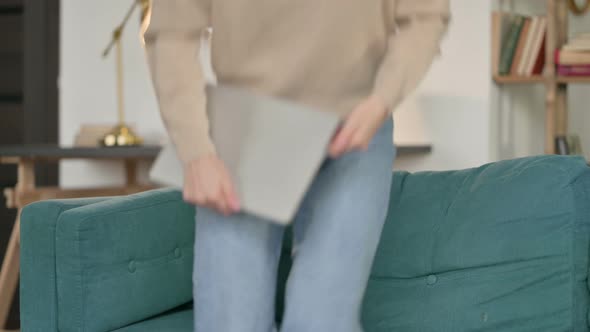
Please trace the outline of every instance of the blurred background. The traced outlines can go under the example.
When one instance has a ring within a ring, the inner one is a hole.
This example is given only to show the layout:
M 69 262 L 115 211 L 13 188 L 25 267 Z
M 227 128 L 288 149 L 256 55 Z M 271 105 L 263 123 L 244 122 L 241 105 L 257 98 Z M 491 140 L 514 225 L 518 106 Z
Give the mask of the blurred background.
M 580 48 L 564 48 L 569 41 L 590 31 L 590 16 L 571 11 L 564 0 L 452 0 L 452 24 L 442 46 L 442 54 L 419 89 L 395 112 L 396 127 L 395 142 L 401 148 L 395 169 L 413 171 L 467 168 L 498 160 L 547 153 L 572 153 L 590 156 L 590 61 L 584 62 L 590 51 L 582 40 Z M 143 140 L 143 147 L 157 147 L 167 139 L 158 112 L 143 52 L 140 35 L 141 10 L 134 10 L 121 38 L 122 57 L 119 68 L 113 53 L 104 59 L 101 54 L 132 4 L 133 0 L 0 0 L 0 159 L 0 188 L 15 188 L 19 174 L 13 154 L 23 157 L 15 148 L 37 146 L 103 148 L 95 144 L 118 122 L 117 73 L 123 73 L 122 88 L 126 122 Z M 58 158 L 58 162 L 34 164 L 36 186 L 53 186 L 66 189 L 112 186 L 129 180 L 129 169 L 122 166 L 120 160 L 81 158 L 63 160 Z M 534 38 L 535 29 L 531 28 L 528 36 L 515 22 L 514 17 L 523 17 L 531 22 L 537 17 L 546 17 L 546 28 L 540 34 L 549 45 L 541 74 L 526 74 L 510 71 L 501 73 L 502 62 L 527 61 L 525 56 L 515 61 L 520 43 L 533 62 L 538 59 L 525 50 L 528 38 Z M 0 201 L 0 258 L 7 246 L 17 211 L 13 203 Z M 581 57 L 579 62 L 555 64 L 550 46 L 557 50 L 572 51 Z M 7 317 L 7 328 L 18 328 L 18 298 Z M 145 179 L 150 160 L 141 160 L 138 164 L 137 179 Z M 588 70 L 586 74 L 558 76 L 557 69 Z M 204 47 L 202 59 L 210 80 L 215 79 L 207 62 L 208 52 Z M 494 21 L 492 17 L 497 10 L 505 12 Z M 514 36 L 512 46 L 507 40 L 511 32 Z M 585 1 L 581 0 L 576 2 L 582 9 Z M 567 150 L 558 149 L 565 141 Z

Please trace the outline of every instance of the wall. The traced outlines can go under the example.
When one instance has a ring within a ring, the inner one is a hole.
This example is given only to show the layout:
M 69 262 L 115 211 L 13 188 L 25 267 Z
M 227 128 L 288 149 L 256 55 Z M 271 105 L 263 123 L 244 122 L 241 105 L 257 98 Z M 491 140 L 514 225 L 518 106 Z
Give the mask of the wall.
M 569 130 L 573 133 L 580 135 L 586 158 L 590 160 L 590 84 L 584 85 L 574 85 L 570 86 L 568 101 L 570 106 L 569 109 L 570 114 L 569 123 Z M 571 19 L 570 34 L 581 32 L 590 32 L 590 13 L 583 17 L 572 17 Z
M 467 0 L 452 0 L 453 21 L 449 33 L 442 46 L 442 54 L 420 88 L 396 113 L 396 139 L 397 143 L 432 142 L 434 146 L 433 154 L 398 159 L 396 168 L 412 170 L 463 168 L 478 165 L 492 160 L 493 140 L 489 128 L 490 124 L 489 33 L 489 19 L 490 5 L 486 2 Z M 109 40 L 112 30 L 123 17 L 131 1 L 111 0 L 94 1 L 62 0 L 60 99 L 60 143 L 66 145 L 72 144 L 75 134 L 82 123 L 115 123 L 116 118 L 115 79 L 114 62 L 112 58 L 102 60 L 101 53 Z M 158 113 L 142 50 L 138 42 L 138 20 L 136 12 L 125 32 L 124 39 L 126 105 L 128 121 L 149 141 L 158 142 L 166 137 Z M 70 161 L 61 164 L 61 185 L 68 187 L 119 182 L 123 180 L 123 169 L 117 163 Z
M 115 66 L 114 57 L 103 59 L 101 55 L 111 36 L 112 30 L 123 18 L 132 1 L 112 0 L 91 1 L 71 0 L 61 0 L 61 53 L 59 86 L 60 90 L 60 144 L 71 145 L 81 124 L 115 124 L 117 120 L 115 86 Z M 162 140 L 164 131 L 157 111 L 156 104 L 139 40 L 139 19 L 137 10 L 124 34 L 125 104 L 128 121 L 150 142 Z M 62 163 L 60 171 L 61 182 L 65 187 L 123 182 L 124 170 L 118 163 L 106 162 L 95 162 L 69 161 Z
M 426 79 L 418 90 L 396 113 L 396 139 L 397 143 L 427 140 L 423 138 L 414 137 L 416 132 L 423 132 L 428 136 L 434 147 L 433 154 L 422 156 L 401 158 L 397 160 L 396 168 L 414 171 L 419 170 L 439 170 L 471 167 L 492 161 L 494 141 L 490 126 L 491 117 L 490 112 L 490 38 L 489 15 L 491 9 L 489 1 L 452 0 L 452 22 L 449 32 L 442 45 L 442 55 L 435 63 Z
M 544 153 L 544 144 L 545 90 L 542 85 L 507 86 L 494 86 L 493 91 L 494 113 L 499 113 L 502 124 L 498 129 L 499 134 L 498 145 L 498 157 L 503 159 L 540 154 Z M 590 104 L 589 85 L 570 85 L 568 96 L 569 110 L 569 131 L 580 136 L 586 157 L 590 159 L 590 112 L 587 111 Z M 545 1 L 528 1 L 504 0 L 503 8 L 511 9 L 522 14 L 538 15 L 545 13 Z M 589 16 L 578 17 L 571 15 L 570 20 L 570 35 L 580 32 L 590 32 L 590 21 Z M 495 0 L 495 4 L 498 8 L 500 3 Z

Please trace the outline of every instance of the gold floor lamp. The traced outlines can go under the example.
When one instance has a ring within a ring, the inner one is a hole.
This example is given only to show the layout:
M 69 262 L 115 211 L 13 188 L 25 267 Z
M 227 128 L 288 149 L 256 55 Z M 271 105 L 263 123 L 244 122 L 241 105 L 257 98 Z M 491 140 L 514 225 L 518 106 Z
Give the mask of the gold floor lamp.
M 117 108 L 118 112 L 118 124 L 101 139 L 101 144 L 106 147 L 127 146 L 135 146 L 143 144 L 143 139 L 134 133 L 132 129 L 127 125 L 125 120 L 124 99 L 123 55 L 122 44 L 122 36 L 124 28 L 138 5 L 141 9 L 141 19 L 142 33 L 144 32 L 149 20 L 150 0 L 134 0 L 125 17 L 121 24 L 117 26 L 113 32 L 111 41 L 102 54 L 103 58 L 107 57 L 113 48 L 115 49 L 116 62 L 115 60 L 116 78 Z

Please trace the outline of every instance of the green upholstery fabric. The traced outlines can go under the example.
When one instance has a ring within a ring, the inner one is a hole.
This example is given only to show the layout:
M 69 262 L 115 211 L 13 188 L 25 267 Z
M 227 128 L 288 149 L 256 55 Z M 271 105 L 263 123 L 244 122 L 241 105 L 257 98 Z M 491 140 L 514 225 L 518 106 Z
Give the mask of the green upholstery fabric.
M 581 158 L 547 156 L 500 162 L 469 170 L 410 174 L 395 173 L 390 209 L 365 297 L 363 321 L 367 332 L 463 332 L 521 332 L 588 331 L 589 302 L 588 263 L 590 244 L 590 170 Z M 167 311 L 191 300 L 192 246 L 194 231 L 194 209 L 183 203 L 180 193 L 170 190 L 158 190 L 131 196 L 100 200 L 49 201 L 32 205 L 23 210 L 21 236 L 21 307 L 23 332 L 59 332 L 77 332 L 192 332 L 192 312 L 185 307 L 173 312 Z M 280 267 L 278 305 L 282 305 L 284 286 L 290 265 L 290 244 L 287 236 Z
M 192 271 L 194 228 L 194 208 L 182 202 L 180 193 L 170 190 L 159 190 L 106 201 L 69 210 L 61 214 L 57 223 L 56 240 L 56 267 L 58 298 L 58 324 L 60 332 L 101 332 L 110 331 L 153 316 L 192 300 Z
M 185 310 L 169 313 L 147 320 L 113 331 L 114 332 L 189 332 L 193 332 L 193 312 L 190 308 Z
M 402 331 L 406 332 L 507 331 L 588 331 L 588 290 L 587 286 L 590 225 L 590 172 L 583 159 L 577 158 L 549 156 L 501 162 L 470 170 L 434 173 L 396 174 L 393 186 L 390 210 L 367 291 L 364 309 L 364 323 L 368 332 Z
M 21 216 L 20 244 L 21 248 L 20 257 L 21 266 L 20 273 L 20 302 L 21 330 L 27 332 L 52 332 L 57 331 L 57 302 L 55 260 L 55 231 L 57 219 L 64 212 L 74 208 L 103 201 L 109 198 L 55 200 L 33 203 L 23 209 Z

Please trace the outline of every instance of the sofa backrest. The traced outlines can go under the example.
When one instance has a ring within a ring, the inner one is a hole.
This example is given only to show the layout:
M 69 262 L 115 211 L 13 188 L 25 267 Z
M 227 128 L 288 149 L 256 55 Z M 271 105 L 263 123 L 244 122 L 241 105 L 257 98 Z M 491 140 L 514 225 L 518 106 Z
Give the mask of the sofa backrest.
M 55 263 L 55 232 L 57 221 L 61 214 L 68 210 L 95 203 L 108 199 L 109 198 L 90 198 L 88 199 L 71 199 L 55 201 L 51 200 L 31 204 L 24 208 L 21 215 L 20 248 L 20 308 L 21 328 L 22 332 L 57 332 L 57 297 Z
M 194 208 L 184 203 L 181 195 L 177 190 L 163 189 L 123 197 L 74 200 L 59 200 L 34 203 L 23 210 L 21 224 L 21 331 L 29 332 L 107 332 L 151 317 L 192 301 L 192 267 L 194 228 Z
M 473 169 L 447 172 L 396 173 L 393 183 L 390 209 L 366 294 L 363 316 L 366 332 L 415 331 L 588 331 L 588 258 L 590 230 L 590 170 L 581 158 L 544 156 L 496 163 Z M 180 193 L 168 189 L 109 200 L 72 200 L 35 203 L 23 211 L 21 241 L 22 245 L 21 310 L 23 332 L 54 332 L 61 331 L 105 332 L 144 319 L 191 300 L 192 243 L 194 235 L 193 208 L 183 203 Z M 281 290 L 289 267 L 289 249 L 286 245 L 281 266 Z M 133 236 L 147 227 L 151 236 Z
M 62 213 L 57 223 L 56 236 L 56 266 L 58 305 L 58 323 L 60 332 L 107 332 L 146 319 L 192 301 L 192 272 L 194 229 L 194 208 L 184 203 L 180 193 L 174 190 L 164 189 L 132 195 L 81 207 Z
M 397 173 L 394 178 L 389 216 L 385 226 L 366 294 L 363 317 L 367 332 L 406 331 L 588 331 L 588 258 L 590 227 L 590 170 L 582 158 L 544 156 L 501 162 L 461 171 L 415 173 Z

